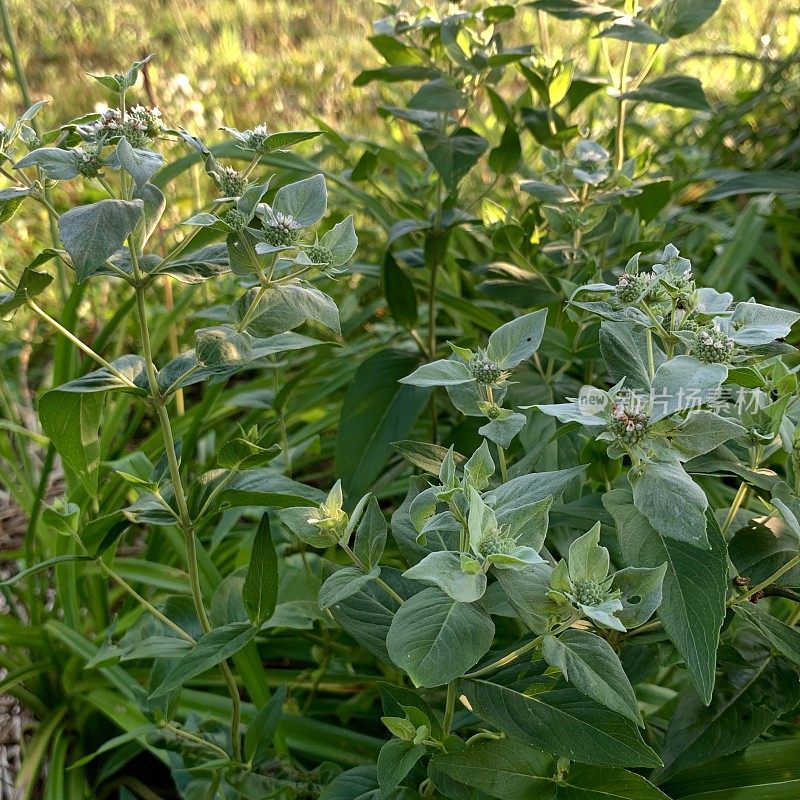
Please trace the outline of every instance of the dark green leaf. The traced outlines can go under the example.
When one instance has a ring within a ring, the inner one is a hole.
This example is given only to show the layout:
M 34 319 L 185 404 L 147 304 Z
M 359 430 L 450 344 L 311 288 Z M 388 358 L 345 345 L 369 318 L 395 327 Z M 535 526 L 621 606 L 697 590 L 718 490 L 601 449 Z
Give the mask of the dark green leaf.
M 406 437 L 427 402 L 429 392 L 423 389 L 397 384 L 417 363 L 416 357 L 408 351 L 396 349 L 385 349 L 366 359 L 359 367 L 349 387 L 346 399 L 343 404 L 336 447 L 336 472 L 343 476 L 343 486 L 348 496 L 357 498 L 364 494 L 383 468 L 391 452 L 391 443 Z
M 382 279 L 384 291 L 390 312 L 399 325 L 408 329 L 415 327 L 418 319 L 417 298 L 413 283 L 400 267 L 391 253 L 387 251 L 382 268 Z
M 212 668 L 240 650 L 254 638 L 256 630 L 250 623 L 235 622 L 213 629 L 198 640 L 196 645 L 173 666 L 159 684 L 152 689 L 150 698 L 161 697 L 184 685 L 192 678 Z
M 244 755 L 256 768 L 267 758 L 274 734 L 280 720 L 287 694 L 287 684 L 282 684 L 277 688 L 268 701 L 257 713 L 247 728 L 245 736 L 244 749 Z
M 142 200 L 126 201 L 109 199 L 71 209 L 63 214 L 58 221 L 62 241 L 72 260 L 78 282 L 84 281 L 95 272 L 103 268 L 107 259 L 121 249 L 128 235 L 132 233 L 141 218 L 144 205 Z
M 663 104 L 674 107 L 706 111 L 710 108 L 699 80 L 693 77 L 681 75 L 672 75 L 659 78 L 644 84 L 635 90 L 624 93 L 619 97 L 630 100 L 643 101 Z
M 666 632 L 677 648 L 684 660 L 701 697 L 709 703 L 714 683 L 717 645 L 726 608 L 725 604 L 728 591 L 728 572 L 726 546 L 715 519 L 709 513 L 707 531 L 711 551 L 702 550 L 690 544 L 662 536 L 633 505 L 633 495 L 627 490 L 618 489 L 604 494 L 603 503 L 613 517 L 618 530 L 618 541 L 625 563 L 630 566 L 655 568 L 667 565 L 663 586 L 663 599 L 658 613 Z
M 377 778 L 383 795 L 389 794 L 402 782 L 417 762 L 426 752 L 425 746 L 408 741 L 393 738 L 382 747 L 377 759 Z
M 635 724 L 571 689 L 559 689 L 541 692 L 529 696 L 518 691 L 483 680 L 468 680 L 463 683 L 463 689 L 475 714 L 509 734 L 530 745 L 583 763 L 607 766 L 660 766 L 660 761 L 654 751 L 644 743 Z
M 605 639 L 588 631 L 568 630 L 559 636 L 545 635 L 543 642 L 543 657 L 553 666 L 557 667 L 565 678 L 582 693 L 636 723 L 641 725 L 641 716 L 632 687 L 624 671 L 617 655 Z
M 278 593 L 278 564 L 277 555 L 272 535 L 270 517 L 269 513 L 264 513 L 255 535 L 248 569 L 243 588 L 243 601 L 251 622 L 255 627 L 259 627 L 274 614 Z
M 386 645 L 393 662 L 407 673 L 416 686 L 432 687 L 442 685 L 462 675 L 484 655 L 491 645 L 494 634 L 494 625 L 490 617 L 475 606 L 455 601 L 439 589 L 432 586 L 415 595 L 404 603 L 394 616 L 387 636 Z

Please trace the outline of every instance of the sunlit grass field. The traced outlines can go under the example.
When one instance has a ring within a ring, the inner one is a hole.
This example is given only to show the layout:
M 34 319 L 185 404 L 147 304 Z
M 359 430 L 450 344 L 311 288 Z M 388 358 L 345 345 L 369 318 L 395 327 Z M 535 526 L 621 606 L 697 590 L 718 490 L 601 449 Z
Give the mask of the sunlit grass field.
M 89 112 L 101 97 L 82 72 L 112 73 L 130 60 L 152 52 L 158 55 L 148 70 L 143 99 L 162 105 L 170 122 L 204 133 L 232 120 L 244 127 L 264 120 L 273 128 L 307 126 L 316 119 L 351 133 L 369 129 L 377 99 L 375 86 L 353 87 L 353 79 L 363 69 L 379 64 L 368 42 L 372 22 L 385 14 L 387 5 L 369 0 L 269 0 L 263 3 L 252 0 L 88 0 L 8 0 L 32 97 L 50 99 L 46 122 L 63 122 L 81 107 Z M 757 85 L 761 74 L 753 56 L 787 57 L 797 50 L 800 34 L 799 10 L 783 0 L 726 0 L 710 25 L 676 42 L 668 57 L 681 71 L 701 77 L 711 101 L 719 101 Z M 580 23 L 563 22 L 529 10 L 519 16 L 514 32 L 520 41 L 536 42 L 551 59 L 579 57 L 585 49 L 573 47 L 582 31 Z M 20 107 L 20 97 L 5 43 L 0 68 L 0 119 Z M 599 43 L 588 59 L 603 59 Z M 450 4 L 454 7 L 469 7 L 469 2 Z M 727 57 L 709 59 L 722 52 Z

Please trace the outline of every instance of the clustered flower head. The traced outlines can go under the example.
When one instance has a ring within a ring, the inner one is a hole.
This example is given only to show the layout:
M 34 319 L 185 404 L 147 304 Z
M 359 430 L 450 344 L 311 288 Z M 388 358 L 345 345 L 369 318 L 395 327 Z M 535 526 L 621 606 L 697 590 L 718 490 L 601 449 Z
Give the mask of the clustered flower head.
M 217 176 L 218 184 L 220 188 L 226 197 L 238 197 L 242 195 L 247 185 L 247 181 L 238 170 L 226 165 Z
M 506 374 L 497 364 L 488 357 L 486 351 L 480 350 L 472 358 L 470 364 L 470 368 L 475 379 L 479 384 L 486 385 L 490 385 L 495 384 L 503 380 Z
M 94 178 L 99 174 L 104 164 L 99 152 L 95 151 L 87 151 L 77 146 L 74 151 L 78 158 L 78 170 L 80 175 L 87 178 Z
M 242 231 L 246 226 L 248 222 L 248 218 L 243 212 L 236 208 L 231 208 L 226 213 L 222 219 L 233 231 L 238 232 Z
M 341 481 L 337 481 L 323 503 L 308 512 L 307 523 L 318 528 L 321 532 L 339 537 L 344 533 L 350 517 L 343 509 L 343 495 L 341 487 Z
M 516 546 L 516 539 L 508 533 L 504 527 L 499 526 L 491 529 L 484 533 L 477 543 L 476 548 L 479 554 L 485 558 L 494 555 L 510 555 Z
M 710 363 L 729 363 L 736 352 L 736 345 L 733 339 L 720 329 L 717 324 L 699 330 L 696 335 L 696 340 L 691 353 L 703 362 Z
M 603 602 L 606 595 L 606 591 L 601 584 L 595 580 L 587 579 L 580 579 L 573 582 L 572 587 L 572 594 L 576 603 L 579 605 L 596 606 Z
M 623 631 L 625 627 L 615 614 L 622 610 L 621 592 L 613 587 L 613 574 L 609 575 L 610 559 L 607 549 L 599 545 L 600 524 L 598 522 L 591 530 L 574 541 L 570 547 L 567 561 L 561 560 L 551 574 L 549 598 L 563 611 L 578 612 L 602 627 Z
M 615 401 L 611 410 L 612 422 L 611 427 L 617 438 L 628 444 L 636 444 L 646 435 L 648 418 L 640 409 L 627 406 L 625 397 Z
M 633 304 L 646 297 L 649 293 L 653 285 L 655 277 L 652 273 L 626 273 L 621 274 L 616 287 L 616 295 L 618 300 L 625 305 Z
M 330 249 L 319 244 L 316 243 L 312 245 L 307 245 L 304 249 L 305 253 L 313 264 L 329 266 L 333 261 L 333 254 Z
M 610 155 L 605 149 L 595 142 L 590 140 L 580 140 L 574 149 L 574 156 L 577 165 L 573 168 L 573 175 L 580 181 L 594 186 L 606 180 L 610 174 L 608 163 L 610 159 Z
M 124 117 L 118 109 L 109 109 L 102 114 L 99 120 L 92 124 L 79 129 L 87 140 L 100 142 L 114 138 L 125 138 L 132 147 L 141 148 L 146 146 L 162 132 L 161 112 L 157 107 L 147 108 L 138 104 L 129 109 Z
M 289 246 L 296 242 L 301 228 L 300 224 L 289 214 L 281 212 L 274 212 L 265 220 L 264 227 L 264 240 L 269 244 L 273 246 Z
M 265 145 L 268 135 L 268 130 L 266 124 L 258 124 L 252 131 L 248 130 L 244 132 L 245 143 L 248 148 L 254 150 L 261 150 Z

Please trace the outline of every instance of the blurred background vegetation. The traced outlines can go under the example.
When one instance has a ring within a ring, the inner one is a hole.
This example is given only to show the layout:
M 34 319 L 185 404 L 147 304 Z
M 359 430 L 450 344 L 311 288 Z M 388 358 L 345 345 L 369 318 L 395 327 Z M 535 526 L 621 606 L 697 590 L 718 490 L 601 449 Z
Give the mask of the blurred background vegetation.
M 364 69 L 380 65 L 380 59 L 367 42 L 373 20 L 385 15 L 392 5 L 371 0 L 208 0 L 8 0 L 32 97 L 51 101 L 43 116 L 45 124 L 62 123 L 81 110 L 93 111 L 95 92 L 82 73 L 112 73 L 135 57 L 157 53 L 148 71 L 153 99 L 163 106 L 168 122 L 204 133 L 226 123 L 247 127 L 264 120 L 274 129 L 308 126 L 315 118 L 351 134 L 372 131 L 377 93 L 376 85 L 353 87 L 353 79 Z M 762 82 L 764 60 L 780 61 L 796 51 L 800 42 L 800 8 L 784 0 L 726 0 L 709 25 L 673 43 L 668 57 L 682 72 L 702 78 L 710 103 L 735 101 L 738 94 L 750 92 Z M 600 55 L 600 45 L 587 54 L 583 45 L 584 23 L 562 21 L 531 9 L 519 10 L 512 35 L 521 42 L 536 42 L 552 58 L 576 58 L 586 72 Z M 0 117 L 22 110 L 7 47 L 3 42 L 0 94 Z M 784 98 L 787 104 L 797 103 L 797 96 Z

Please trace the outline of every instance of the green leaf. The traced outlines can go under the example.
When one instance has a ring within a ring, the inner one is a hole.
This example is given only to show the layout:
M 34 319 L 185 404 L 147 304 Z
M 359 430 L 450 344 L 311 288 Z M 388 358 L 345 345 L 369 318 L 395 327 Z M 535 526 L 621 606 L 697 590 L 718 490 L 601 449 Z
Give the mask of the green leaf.
M 627 477 L 633 492 L 634 505 L 645 516 L 652 527 L 662 535 L 705 549 L 709 548 L 708 538 L 706 534 L 706 511 L 709 504 L 704 492 L 687 474 L 679 463 L 647 461 L 631 469 Z
M 45 433 L 49 437 L 65 464 L 78 478 L 90 496 L 96 496 L 100 458 L 100 443 L 98 433 L 101 412 L 105 398 L 103 393 L 76 393 L 53 390 L 45 393 L 40 399 L 38 406 L 39 420 Z
M 797 536 L 785 525 L 777 530 L 760 525 L 752 525 L 741 529 L 735 533 L 729 544 L 730 557 L 739 574 L 749 577 L 753 584 L 760 583 L 776 573 L 798 553 Z M 800 566 L 785 572 L 775 583 L 776 585 L 800 589 Z
M 666 632 L 683 658 L 701 697 L 706 702 L 710 701 L 714 681 L 719 633 L 725 616 L 728 587 L 728 571 L 726 545 L 713 515 L 709 514 L 707 532 L 711 550 L 702 550 L 690 544 L 666 537 L 657 532 L 634 506 L 631 491 L 617 489 L 603 495 L 603 503 L 614 519 L 618 532 L 618 543 L 625 563 L 630 566 L 656 568 L 667 565 L 663 583 L 663 600 L 657 612 Z
M 679 771 L 716 757 L 734 753 L 749 744 L 772 725 L 779 716 L 793 708 L 800 699 L 800 690 L 796 670 L 785 662 L 772 656 L 764 642 L 754 634 L 750 636 L 740 636 L 732 643 L 741 663 L 720 673 L 710 704 L 705 704 L 692 688 L 683 693 L 670 721 L 662 751 L 665 766 L 653 776 L 660 782 Z
M 731 439 L 744 434 L 745 430 L 741 425 L 733 420 L 721 417 L 716 413 L 705 410 L 696 410 L 689 413 L 685 419 L 678 425 L 665 433 L 672 447 L 678 454 L 680 460 L 685 461 L 707 453 Z
M 629 16 L 619 16 L 614 23 L 597 34 L 597 38 L 610 38 L 634 43 L 659 45 L 665 43 L 667 39 L 640 19 Z
M 395 599 L 373 581 L 369 581 L 354 594 L 335 602 L 330 608 L 331 613 L 338 624 L 360 645 L 374 655 L 387 662 L 391 662 L 386 645 L 387 634 L 399 605 Z M 384 581 L 389 578 L 389 570 L 383 569 L 382 574 Z
M 233 507 L 252 506 L 270 507 L 279 509 L 300 506 L 312 506 L 323 500 L 324 496 L 320 491 L 274 472 L 267 468 L 256 468 L 239 471 L 233 479 L 227 481 L 227 470 L 217 470 L 205 474 L 195 481 L 190 496 L 190 506 L 194 509 L 198 501 L 191 502 L 205 491 L 212 491 L 218 480 L 226 480 L 227 486 L 218 497 L 219 504 Z
M 542 502 L 547 499 L 558 497 L 571 482 L 585 470 L 583 466 L 556 471 L 535 473 L 514 478 L 506 483 L 494 489 L 490 489 L 484 496 L 485 501 L 494 506 L 498 521 L 501 525 L 512 523 L 519 515 L 527 513 L 539 514 Z M 531 542 L 525 541 L 530 546 L 534 546 Z
M 602 321 L 599 337 L 600 349 L 612 382 L 616 383 L 624 378 L 626 388 L 630 389 L 649 390 L 650 382 L 647 364 L 647 347 L 645 331 L 634 327 L 624 322 L 610 321 Z M 657 360 L 656 366 L 660 365 Z
M 325 233 L 320 241 L 321 245 L 329 250 L 332 255 L 331 266 L 336 267 L 341 267 L 353 257 L 358 245 L 358 240 L 355 232 L 352 214 L 348 215 L 344 220 L 334 225 L 332 229 Z
M 693 408 L 716 397 L 720 387 L 727 375 L 727 367 L 722 364 L 710 364 L 704 363 L 690 356 L 680 355 L 662 364 L 657 368 L 652 383 L 653 409 L 649 422 L 654 423 L 678 411 Z
M 417 299 L 413 284 L 411 280 L 400 267 L 391 253 L 387 251 L 384 260 L 381 273 L 384 293 L 391 313 L 398 324 L 407 329 L 415 328 L 418 317 Z
M 247 760 L 257 767 L 266 760 L 271 746 L 273 737 L 279 723 L 287 695 L 287 684 L 281 684 L 275 691 L 267 702 L 259 711 L 247 727 L 244 743 L 244 755 Z
M 357 498 L 365 493 L 384 467 L 391 452 L 391 443 L 407 436 L 426 404 L 429 392 L 397 383 L 417 362 L 416 356 L 405 350 L 389 348 L 380 351 L 369 357 L 360 365 L 349 387 L 342 409 L 336 446 L 336 473 L 343 476 L 343 485 L 348 495 Z
M 424 745 L 398 739 L 392 739 L 382 747 L 377 759 L 377 779 L 380 786 L 382 795 L 387 795 L 391 792 L 403 781 L 414 766 L 425 753 L 426 749 Z
M 541 692 L 529 696 L 519 691 L 482 680 L 468 680 L 461 684 L 475 714 L 506 733 L 542 750 L 588 764 L 607 766 L 651 767 L 661 765 L 655 752 L 644 743 L 635 724 L 582 695 L 574 689 L 558 689 Z
M 26 267 L 14 292 L 0 293 L 0 316 L 5 316 L 20 306 L 25 305 L 28 298 L 32 298 L 41 293 L 52 283 L 52 277 L 45 273 L 39 273 L 30 268 Z
M 82 282 L 105 266 L 105 261 L 122 247 L 128 235 L 132 233 L 141 218 L 144 205 L 142 200 L 127 201 L 107 199 L 91 204 L 74 208 L 62 214 L 59 220 L 59 228 L 62 241 L 71 258 L 78 282 Z
M 374 495 L 369 495 L 369 499 L 355 529 L 355 537 L 353 545 L 353 550 L 357 558 L 369 569 L 378 564 L 385 548 L 388 528 L 386 520 Z
M 75 178 L 79 173 L 79 156 L 75 152 L 56 148 L 40 148 L 29 153 L 15 163 L 15 169 L 21 169 L 35 166 L 39 167 L 46 176 L 53 180 L 67 180 Z
M 406 81 L 416 81 L 425 80 L 437 77 L 439 71 L 433 68 L 416 64 L 401 64 L 362 71 L 353 82 L 353 86 L 358 87 L 364 86 L 374 81 L 379 81 L 383 83 L 394 83 Z
M 457 87 L 453 81 L 447 78 L 443 78 L 424 83 L 408 102 L 408 106 L 410 109 L 434 112 L 445 112 L 457 109 L 467 108 L 467 99 Z
M 404 577 L 433 584 L 454 600 L 464 603 L 474 602 L 481 598 L 486 591 L 487 579 L 485 573 L 471 574 L 462 571 L 460 554 L 448 551 L 438 551 L 429 554 L 418 563 L 403 573 Z
M 346 567 L 339 569 L 327 578 L 320 589 L 318 601 L 321 609 L 326 609 L 350 597 L 358 592 L 365 586 L 380 575 L 380 567 L 375 566 L 366 573 L 356 567 Z
M 271 530 L 271 522 L 269 513 L 264 513 L 256 532 L 248 568 L 243 588 L 243 601 L 251 622 L 257 628 L 272 616 L 275 610 L 278 592 L 278 560 Z
M 521 157 L 521 146 L 519 136 L 513 123 L 508 123 L 505 128 L 498 146 L 492 149 L 488 157 L 488 164 L 493 171 L 500 175 L 511 174 L 515 169 Z
M 679 38 L 695 31 L 713 16 L 721 5 L 721 0 L 669 0 L 669 2 L 659 4 L 658 11 L 659 30 L 666 36 L 670 38 Z
M 415 686 L 427 687 L 440 686 L 462 675 L 484 655 L 491 645 L 494 634 L 494 625 L 490 617 L 477 607 L 456 601 L 437 588 L 431 587 L 415 595 L 404 603 L 394 616 L 386 640 L 387 650 L 393 662 L 408 674 Z
M 667 567 L 666 563 L 656 568 L 627 567 L 614 573 L 612 581 L 612 590 L 620 591 L 620 600 L 623 605 L 623 609 L 614 613 L 626 629 L 630 630 L 647 622 L 661 604 L 663 597 L 663 582 Z
M 392 443 L 393 449 L 413 465 L 432 475 L 439 475 L 442 464 L 450 451 L 442 446 L 428 443 L 409 440 L 403 440 Z M 453 452 L 454 461 L 457 467 L 464 467 L 467 460 L 462 454 Z
M 327 207 L 327 190 L 324 177 L 321 173 L 281 187 L 280 186 L 275 195 L 272 206 L 274 212 L 279 212 L 290 215 L 302 228 L 311 226 L 320 220 L 324 214 Z
M 543 641 L 543 656 L 548 663 L 558 668 L 566 680 L 585 695 L 638 724 L 642 723 L 641 716 L 633 689 L 624 671 L 617 655 L 605 639 L 588 631 L 568 630 L 557 637 L 548 634 Z
M 160 683 L 153 688 L 150 695 L 151 699 L 161 697 L 182 686 L 192 678 L 212 668 L 240 650 L 254 638 L 257 629 L 249 623 L 234 622 L 212 630 L 202 636 L 187 654 L 178 660 L 168 672 Z
M 431 762 L 434 768 L 455 780 L 501 800 L 531 800 L 540 798 L 550 800 L 654 800 L 666 800 L 666 796 L 643 777 L 621 769 L 592 767 L 573 763 L 560 775 L 556 759 L 548 754 L 527 746 L 516 740 L 506 739 L 479 743 L 454 752 L 437 752 Z
M 671 75 L 659 78 L 644 84 L 635 90 L 623 93 L 619 97 L 627 100 L 644 101 L 662 104 L 674 107 L 705 111 L 711 110 L 702 88 L 700 81 L 696 78 L 682 75 Z
M 61 555 L 46 559 L 16 573 L 4 580 L 0 581 L 0 586 L 5 587 L 14 585 L 19 581 L 29 576 L 37 574 L 61 563 L 73 563 L 77 561 L 90 561 L 95 559 L 90 555 Z
M 118 375 L 103 367 L 59 386 L 56 391 L 63 392 L 102 392 L 114 390 L 120 390 L 133 391 Z M 144 360 L 141 356 L 128 354 L 121 356 L 110 363 L 117 371 L 140 389 L 143 394 L 148 390 L 148 382 Z
M 469 128 L 460 128 L 453 133 L 448 135 L 434 130 L 424 130 L 417 134 L 429 160 L 441 177 L 446 188 L 452 192 L 477 162 L 488 146 L 488 141 Z
M 196 345 L 195 349 L 198 361 L 208 367 L 233 367 L 248 363 L 251 357 L 251 341 L 248 336 L 239 332 L 231 326 L 224 325 L 214 327 L 202 328 L 195 330 Z
M 439 360 L 422 365 L 410 375 L 402 378 L 399 382 L 405 384 L 420 387 L 450 386 L 473 382 L 475 380 L 468 366 L 460 360 L 449 359 L 447 360 Z
M 502 369 L 512 369 L 531 357 L 538 348 L 541 342 L 545 327 L 547 315 L 547 308 L 521 316 L 502 326 L 496 330 L 490 335 L 487 348 L 487 356 Z
M 257 337 L 269 337 L 275 334 L 287 332 L 309 321 L 316 322 L 337 334 L 341 333 L 338 308 L 333 299 L 318 289 L 304 282 L 299 280 L 282 284 L 272 284 L 261 296 L 246 331 Z M 231 312 L 235 322 L 242 322 L 245 314 L 252 304 L 259 290 L 254 288 L 249 291 L 232 306 Z
M 797 172 L 773 170 L 760 171 L 725 173 L 725 177 L 718 184 L 703 195 L 702 199 L 708 202 L 742 194 L 793 194 L 797 192 Z
M 534 0 L 533 6 L 563 20 L 588 19 L 599 21 L 613 18 L 619 15 L 619 10 L 586 0 Z
M 534 180 L 527 180 L 520 183 L 520 189 L 536 198 L 536 199 L 549 204 L 570 203 L 575 201 L 567 188 L 559 185 L 550 184 Z
M 33 190 L 28 188 L 16 187 L 8 187 L 10 188 L 0 189 L 0 225 L 12 217 L 25 198 L 31 194 Z
M 758 630 L 770 644 L 786 658 L 794 664 L 800 667 L 800 632 L 795 628 L 789 626 L 773 616 L 761 606 L 742 601 L 733 606 L 734 611 L 743 619 Z
M 323 131 L 288 131 L 278 132 L 268 135 L 264 145 L 265 149 L 272 150 L 289 147 L 299 143 L 313 139 L 323 135 Z
M 133 148 L 124 137 L 119 140 L 115 153 L 121 167 L 133 177 L 137 189 L 143 187 L 156 172 L 160 169 L 164 162 L 164 158 L 161 154 L 144 149 Z
M 783 338 L 789 335 L 791 328 L 800 318 L 800 314 L 790 310 L 773 307 L 750 301 L 738 303 L 731 318 L 731 336 L 738 344 L 753 346 L 770 344 L 773 340 Z
M 800 739 L 790 738 L 756 743 L 737 753 L 709 761 L 702 765 L 684 770 L 666 784 L 665 788 L 672 797 L 684 800 L 756 800 L 792 800 L 800 790 Z
M 361 766 L 345 771 L 334 778 L 322 791 L 318 800 L 381 800 L 381 793 L 377 779 L 376 766 L 372 765 L 366 766 Z

